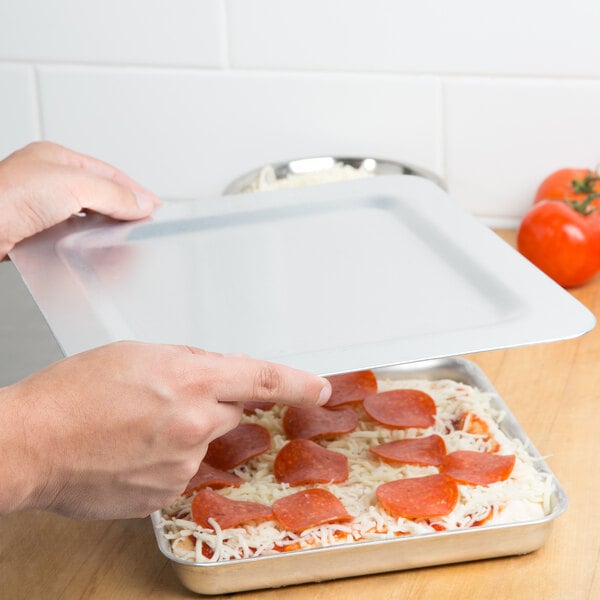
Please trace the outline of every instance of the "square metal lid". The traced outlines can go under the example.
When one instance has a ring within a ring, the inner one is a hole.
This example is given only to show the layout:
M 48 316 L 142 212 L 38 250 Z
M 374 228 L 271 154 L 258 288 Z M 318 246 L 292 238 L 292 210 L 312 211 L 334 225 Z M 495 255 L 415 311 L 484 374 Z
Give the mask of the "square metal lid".
M 383 176 L 375 178 L 272 192 L 166 204 L 145 221 L 118 223 L 97 215 L 77 216 L 18 245 L 10 254 L 66 356 L 119 339 L 192 345 L 222 353 L 239 352 L 323 374 L 342 372 L 575 337 L 595 327 L 595 319 L 591 312 L 455 203 L 441 189 L 423 178 L 408 176 Z

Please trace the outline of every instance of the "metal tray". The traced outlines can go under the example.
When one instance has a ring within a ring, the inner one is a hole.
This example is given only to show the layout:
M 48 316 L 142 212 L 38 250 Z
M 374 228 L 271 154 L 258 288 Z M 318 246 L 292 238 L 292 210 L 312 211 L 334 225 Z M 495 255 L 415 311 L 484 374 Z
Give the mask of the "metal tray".
M 192 591 L 204 594 L 220 594 L 335 579 L 505 556 L 530 553 L 540 548 L 548 538 L 554 519 L 566 510 L 568 501 L 563 489 L 482 371 L 473 363 L 465 359 L 455 357 L 420 362 L 377 370 L 378 374 L 397 379 L 452 379 L 494 394 L 492 405 L 506 413 L 500 427 L 509 437 L 522 441 L 537 460 L 538 470 L 551 474 L 554 485 L 551 513 L 542 519 L 420 535 L 412 535 L 380 541 L 369 541 L 315 549 L 304 550 L 269 556 L 218 563 L 195 563 L 182 560 L 173 555 L 159 525 L 160 511 L 151 515 L 159 549 L 170 561 L 182 584 Z
M 242 353 L 322 374 L 329 374 L 568 338 L 585 333 L 595 325 L 594 315 L 492 232 L 453 202 L 442 189 L 421 176 L 389 175 L 304 188 L 165 204 L 147 221 L 118 223 L 97 215 L 72 218 L 19 244 L 10 254 L 66 355 L 121 339 L 191 345 L 222 353 Z

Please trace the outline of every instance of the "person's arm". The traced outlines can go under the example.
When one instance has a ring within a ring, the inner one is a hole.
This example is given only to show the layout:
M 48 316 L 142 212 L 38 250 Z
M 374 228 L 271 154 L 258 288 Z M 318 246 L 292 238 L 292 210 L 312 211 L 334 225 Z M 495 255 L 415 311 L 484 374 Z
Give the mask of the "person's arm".
M 34 493 L 35 483 L 34 471 L 27 463 L 29 432 L 25 414 L 20 410 L 20 398 L 11 385 L 10 387 L 0 388 L 0 515 L 26 508 Z
M 50 142 L 35 142 L 13 153 L 0 162 L 0 261 L 4 258 L 18 242 L 58 223 L 83 210 L 91 210 L 117 219 L 132 220 L 147 217 L 160 201 L 157 197 L 114 167 L 101 161 Z
M 31 508 L 45 509 L 79 518 L 107 518 L 141 516 L 169 503 L 180 493 L 197 470 L 209 442 L 236 426 L 240 419 L 243 401 L 274 401 L 302 405 L 324 404 L 332 390 L 328 382 L 317 376 L 242 356 L 221 356 L 193 348 L 129 342 L 119 342 L 65 359 L 11 386 L 0 389 L 0 514 Z M 0 259 L 22 240 L 64 220 L 82 210 L 92 210 L 119 219 L 137 219 L 149 216 L 159 199 L 110 165 L 48 142 L 31 144 L 0 162 Z
M 273 401 L 300 406 L 323 405 L 330 396 L 331 386 L 326 379 L 286 367 L 241 356 L 224 356 L 188 347 L 126 342 L 118 342 L 64 359 L 15 384 L 0 390 L 0 514 L 26 509 L 43 509 L 78 518 L 120 518 L 146 516 L 152 511 L 172 502 L 196 472 L 210 442 L 236 426 L 241 419 L 243 401 Z

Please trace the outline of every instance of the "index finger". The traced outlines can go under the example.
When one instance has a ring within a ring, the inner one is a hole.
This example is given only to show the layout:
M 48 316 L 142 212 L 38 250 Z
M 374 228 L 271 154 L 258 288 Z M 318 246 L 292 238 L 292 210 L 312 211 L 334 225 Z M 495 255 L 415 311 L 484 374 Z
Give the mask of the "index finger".
M 215 399 L 221 402 L 275 402 L 295 406 L 321 406 L 327 402 L 331 394 L 331 385 L 328 380 L 313 374 L 282 365 L 241 356 L 213 356 L 209 359 L 214 362 L 215 376 L 214 393 Z M 205 354 L 204 361 L 208 358 Z
M 60 162 L 65 165 L 79 168 L 90 174 L 105 180 L 111 181 L 128 189 L 133 192 L 141 193 L 151 199 L 155 206 L 160 204 L 160 200 L 150 191 L 136 181 L 114 166 L 99 159 L 83 154 L 74 151 L 64 147 L 60 147 L 61 151 L 60 158 Z

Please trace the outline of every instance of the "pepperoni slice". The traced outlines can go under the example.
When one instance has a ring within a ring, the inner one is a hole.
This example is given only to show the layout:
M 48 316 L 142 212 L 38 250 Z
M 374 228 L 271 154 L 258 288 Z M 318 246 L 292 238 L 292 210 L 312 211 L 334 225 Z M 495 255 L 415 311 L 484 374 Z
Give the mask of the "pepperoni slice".
M 293 486 L 312 483 L 340 483 L 348 479 L 348 459 L 340 453 L 323 448 L 313 441 L 302 439 L 297 439 L 289 442 L 281 448 L 275 459 L 273 467 L 275 478 L 280 483 L 284 482 Z
M 378 387 L 376 378 L 373 372 L 369 370 L 340 374 L 327 377 L 332 386 L 332 393 L 330 398 L 325 405 L 328 408 L 333 408 L 345 404 L 362 402 L 367 395 L 378 393 L 377 392 Z
M 283 417 L 283 428 L 289 439 L 316 439 L 349 432 L 354 430 L 358 423 L 358 415 L 351 409 L 330 410 L 320 407 L 301 408 L 297 407 L 287 407 Z
M 227 471 L 268 450 L 271 444 L 271 437 L 269 431 L 263 426 L 252 423 L 241 423 L 234 429 L 209 443 L 204 462 L 215 468 Z
M 254 414 L 258 408 L 264 411 L 269 410 L 276 404 L 273 402 L 246 401 L 243 405 L 243 409 L 245 414 Z
M 365 410 L 370 417 L 389 428 L 424 428 L 432 426 L 435 421 L 436 407 L 432 398 L 423 391 L 412 389 L 398 389 L 371 395 L 366 397 L 363 404 Z
M 192 519 L 199 525 L 209 529 L 214 529 L 207 519 L 213 518 L 221 529 L 228 529 L 249 521 L 263 521 L 272 518 L 273 514 L 271 507 L 254 502 L 232 500 L 212 490 L 205 489 L 198 492 L 191 503 Z
M 335 495 L 328 491 L 320 488 L 311 488 L 279 499 L 274 503 L 272 508 L 274 517 L 284 529 L 298 534 L 309 528 L 327 523 L 346 522 L 353 518 L 346 510 L 343 504 Z
M 399 440 L 371 447 L 370 451 L 383 460 L 392 464 L 396 464 L 400 463 L 427 466 L 439 466 L 442 462 L 446 454 L 446 449 L 444 441 L 439 435 L 435 434 L 429 436 L 418 438 Z
M 458 500 L 459 495 L 457 483 L 445 474 L 437 474 L 428 476 L 407 478 L 388 482 L 377 487 L 376 495 L 384 510 L 394 517 L 403 517 L 409 519 L 433 518 L 447 515 L 452 511 Z
M 193 492 L 209 486 L 214 489 L 218 489 L 229 486 L 238 487 L 245 481 L 237 475 L 217 469 L 203 462 L 194 476 L 189 482 L 182 495 L 189 495 Z
M 461 484 L 484 485 L 506 480 L 512 472 L 515 462 L 515 455 L 505 455 L 463 450 L 450 453 L 444 459 L 440 467 L 440 471 L 445 473 Z

